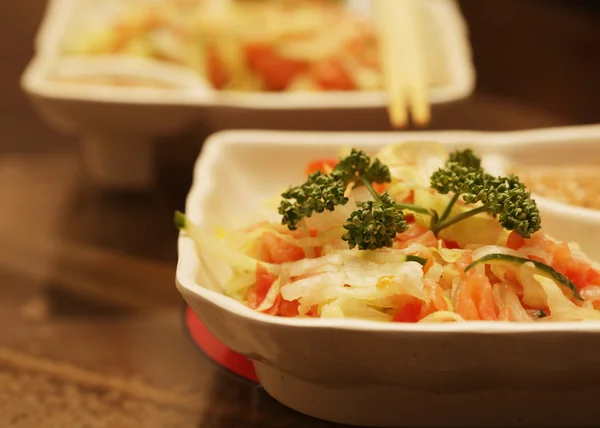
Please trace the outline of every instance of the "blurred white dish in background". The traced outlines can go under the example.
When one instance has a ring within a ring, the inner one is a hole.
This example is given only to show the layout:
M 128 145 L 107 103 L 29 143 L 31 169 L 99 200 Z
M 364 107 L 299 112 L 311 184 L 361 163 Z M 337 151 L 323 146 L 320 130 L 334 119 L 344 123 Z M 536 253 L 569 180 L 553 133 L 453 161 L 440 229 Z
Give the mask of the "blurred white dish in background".
M 186 130 L 200 123 L 213 130 L 238 128 L 293 129 L 373 129 L 379 117 L 385 117 L 386 95 L 381 91 L 356 91 L 316 93 L 291 92 L 285 93 L 247 93 L 214 91 L 190 70 L 159 62 L 140 73 L 144 78 L 159 79 L 155 87 L 110 85 L 108 76 L 123 76 L 130 67 L 126 58 L 115 58 L 110 63 L 85 59 L 61 57 L 60 51 L 65 34 L 75 25 L 110 20 L 117 10 L 140 1 L 90 0 L 51 0 L 36 41 L 36 54 L 22 75 L 21 83 L 42 118 L 59 130 L 75 134 L 88 141 L 102 141 L 110 155 L 97 160 L 119 157 L 119 148 L 129 140 L 136 142 L 123 153 L 123 159 L 130 159 L 132 152 L 137 151 L 139 161 L 129 169 L 138 179 L 125 180 L 124 175 L 108 164 L 99 169 L 87 168 L 92 180 L 101 186 L 145 188 L 151 184 L 153 177 L 152 149 L 154 140 Z M 475 85 L 475 72 L 472 62 L 466 25 L 455 0 L 424 0 L 419 3 L 423 9 L 429 68 L 436 71 L 436 85 L 430 89 L 430 101 L 433 105 L 457 101 L 470 95 Z M 371 8 L 369 2 L 352 1 L 350 7 L 366 12 Z M 94 170 L 104 170 L 106 175 L 96 176 Z M 71 82 L 56 80 L 56 76 L 67 77 Z M 95 84 L 82 84 L 86 80 Z

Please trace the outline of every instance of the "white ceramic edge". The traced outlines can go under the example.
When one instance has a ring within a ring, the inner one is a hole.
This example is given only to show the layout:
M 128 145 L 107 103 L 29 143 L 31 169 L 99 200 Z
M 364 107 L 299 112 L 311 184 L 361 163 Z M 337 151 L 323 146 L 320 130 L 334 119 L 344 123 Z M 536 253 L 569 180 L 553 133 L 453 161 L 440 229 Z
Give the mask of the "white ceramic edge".
M 61 100 L 133 104 L 172 105 L 213 105 L 216 97 L 216 91 L 208 90 L 200 85 L 184 85 L 189 79 L 177 79 L 177 75 L 182 73 L 173 73 L 163 64 L 152 64 L 152 68 L 144 70 L 143 77 L 150 77 L 179 87 L 164 89 L 151 89 L 140 87 L 123 87 L 104 85 L 90 85 L 75 83 L 63 84 L 46 80 L 47 71 L 58 61 L 48 56 L 36 56 L 27 66 L 21 77 L 21 86 L 27 93 L 52 99 Z M 122 72 L 123 76 L 131 73 Z
M 378 146 L 404 140 L 434 140 L 444 142 L 456 142 L 477 140 L 481 147 L 492 148 L 499 151 L 517 145 L 538 145 L 556 143 L 567 138 L 600 138 L 600 125 L 582 126 L 505 132 L 445 131 L 390 133 L 369 133 L 365 132 L 349 133 L 340 132 L 332 133 L 261 131 L 222 131 L 208 138 L 195 165 L 193 183 L 186 202 L 186 213 L 194 221 L 201 221 L 201 202 L 212 185 L 211 170 L 218 161 L 220 152 L 229 144 L 247 144 L 262 143 L 282 145 L 293 145 L 301 143 L 306 146 L 328 144 L 344 146 L 355 143 L 364 143 L 368 139 Z M 460 323 L 427 324 L 379 323 L 362 320 L 346 319 L 283 318 L 259 313 L 231 298 L 200 286 L 195 281 L 198 261 L 193 242 L 181 234 L 178 240 L 179 257 L 176 274 L 177 286 L 184 295 L 190 293 L 250 321 L 288 327 L 355 330 L 440 333 L 445 332 L 479 334 L 477 333 L 528 334 L 544 332 L 600 332 L 600 323 L 591 321 L 571 322 L 532 323 L 492 322 L 473 321 Z M 569 209 L 561 204 L 557 209 Z M 573 215 L 584 215 L 574 210 Z M 595 218 L 600 217 L 597 212 Z
M 65 29 L 73 7 L 74 7 L 74 0 L 48 0 L 42 22 L 36 34 L 34 44 L 36 56 L 56 57 L 61 37 Z
M 190 70 L 167 63 L 162 63 L 141 58 L 133 57 L 95 56 L 92 58 L 85 58 L 74 56 L 70 56 L 56 60 L 56 63 L 60 64 L 54 75 L 69 77 L 74 75 L 82 77 L 87 77 L 96 75 L 100 73 L 107 76 L 133 76 L 138 77 L 151 78 L 171 84 L 176 87 L 195 88 L 207 89 L 206 82 L 199 78 L 197 74 Z
M 135 104 L 144 103 L 161 104 L 206 105 L 254 109 L 346 109 L 384 106 L 386 95 L 381 92 L 358 92 L 354 93 L 340 92 L 333 92 L 314 94 L 289 93 L 277 94 L 242 94 L 214 91 L 212 96 L 207 96 L 206 91 L 194 91 L 184 96 L 180 93 L 167 90 L 161 92 L 160 96 L 156 96 L 156 92 L 132 91 L 123 88 L 113 91 L 82 92 L 82 88 L 48 81 L 45 77 L 56 59 L 58 42 L 65 28 L 65 17 L 71 9 L 72 0 L 50 0 L 43 22 L 36 38 L 36 53 L 23 74 L 21 80 L 22 87 L 30 93 L 49 98 Z M 432 88 L 430 92 L 430 103 L 435 104 L 447 103 L 465 98 L 471 94 L 475 86 L 475 71 L 471 56 L 467 25 L 455 0 L 429 0 L 427 3 L 434 14 L 434 20 L 439 24 L 443 34 L 443 41 L 448 60 L 449 80 L 448 85 Z

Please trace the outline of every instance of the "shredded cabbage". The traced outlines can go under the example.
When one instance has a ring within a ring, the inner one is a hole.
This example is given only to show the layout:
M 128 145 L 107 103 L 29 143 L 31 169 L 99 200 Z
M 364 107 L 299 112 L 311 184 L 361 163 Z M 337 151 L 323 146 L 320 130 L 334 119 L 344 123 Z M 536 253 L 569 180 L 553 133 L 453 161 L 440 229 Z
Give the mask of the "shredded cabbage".
M 350 249 L 342 237 L 346 231 L 344 226 L 360 201 L 374 200 L 364 185 L 346 188 L 348 203 L 301 220 L 293 232 L 281 223 L 281 218 L 267 214 L 253 225 L 238 229 L 216 229 L 214 234 L 188 221 L 185 231 L 196 242 L 200 256 L 212 268 L 225 264 L 231 272 L 223 282 L 224 293 L 244 302 L 249 290 L 256 286 L 251 305 L 257 310 L 276 315 L 331 318 L 356 318 L 380 322 L 459 322 L 475 319 L 517 322 L 600 320 L 600 288 L 600 268 L 573 244 L 567 252 L 564 245 L 540 231 L 529 239 L 518 239 L 516 247 L 510 244 L 514 233 L 503 229 L 490 214 L 480 213 L 443 230 L 437 237 L 429 229 L 430 215 L 415 214 L 414 219 L 406 217 L 408 230 L 397 236 L 392 246 L 371 250 Z M 412 195 L 416 204 L 440 214 L 452 197 L 431 192 L 428 175 L 445 161 L 447 154 L 435 143 L 410 143 L 387 146 L 379 154 L 390 166 L 392 177 L 390 192 L 403 204 L 405 195 Z M 481 263 L 465 272 L 466 265 L 489 256 L 500 263 Z M 458 201 L 453 207 L 453 214 L 459 214 L 471 208 Z M 277 200 L 269 200 L 263 209 L 277 212 Z M 268 273 L 256 269 L 259 260 Z M 572 291 L 577 286 L 582 300 Z M 545 262 L 548 270 L 535 263 Z
M 534 275 L 534 279 L 540 284 L 547 296 L 547 302 L 551 315 L 546 319 L 556 321 L 571 321 L 594 320 L 600 320 L 600 311 L 595 310 L 588 307 L 579 307 L 567 298 L 555 282 L 541 275 Z

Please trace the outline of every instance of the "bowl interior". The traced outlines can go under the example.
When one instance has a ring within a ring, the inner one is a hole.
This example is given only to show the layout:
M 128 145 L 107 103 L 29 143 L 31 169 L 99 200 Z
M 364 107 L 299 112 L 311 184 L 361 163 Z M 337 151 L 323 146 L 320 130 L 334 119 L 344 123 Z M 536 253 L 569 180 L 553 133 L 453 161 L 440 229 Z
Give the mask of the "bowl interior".
M 323 157 L 337 157 L 340 149 L 356 147 L 373 154 L 386 144 L 404 141 L 439 141 L 450 150 L 463 147 L 473 147 L 482 157 L 485 164 L 490 165 L 494 173 L 503 174 L 509 169 L 512 159 L 517 159 L 521 165 L 532 164 L 558 165 L 584 161 L 600 154 L 600 128 L 594 128 L 595 132 L 562 136 L 548 131 L 533 133 L 481 133 L 439 132 L 383 134 L 355 133 L 321 133 L 238 131 L 220 133 L 209 139 L 196 166 L 194 184 L 189 196 L 186 209 L 191 219 L 209 230 L 219 227 L 240 227 L 268 217 L 277 221 L 277 196 L 290 185 L 303 181 L 305 166 L 313 159 Z M 559 239 L 577 241 L 590 256 L 597 258 L 599 246 L 595 243 L 600 235 L 600 211 L 583 209 L 536 196 L 543 216 L 548 216 L 548 232 Z M 218 273 L 217 277 L 223 280 L 230 273 L 226 264 L 218 257 L 206 255 L 209 263 Z M 574 227 L 564 227 L 569 223 Z

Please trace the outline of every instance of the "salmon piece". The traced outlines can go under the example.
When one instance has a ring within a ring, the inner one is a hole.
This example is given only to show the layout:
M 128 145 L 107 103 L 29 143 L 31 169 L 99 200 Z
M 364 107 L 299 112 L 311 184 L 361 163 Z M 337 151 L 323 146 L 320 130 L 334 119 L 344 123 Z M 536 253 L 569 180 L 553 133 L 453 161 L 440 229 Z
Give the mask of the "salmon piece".
M 468 279 L 472 276 L 468 276 L 462 283 L 458 295 L 458 300 L 456 306 L 455 311 L 466 320 L 481 320 L 474 298 L 474 288 L 476 285 L 476 281 L 470 280 Z
M 437 247 L 438 243 L 438 240 L 430 230 L 415 223 L 412 223 L 406 231 L 396 235 L 394 248 L 406 248 L 415 243 L 421 244 L 427 247 Z
M 419 319 L 422 319 L 427 316 L 435 312 L 440 311 L 445 311 L 449 309 L 446 301 L 444 298 L 444 293 L 442 287 L 438 284 L 430 280 L 425 279 L 424 282 L 424 287 L 430 301 L 422 305 L 421 311 L 419 315 Z
M 474 274 L 475 275 L 470 275 L 467 281 L 474 281 L 474 300 L 478 308 L 480 318 L 483 320 L 496 320 L 498 317 L 498 309 L 495 304 L 492 292 L 492 286 L 488 278 L 484 275 Z
M 306 257 L 303 249 L 282 239 L 275 234 L 267 232 L 262 235 L 259 242 L 259 250 L 258 252 L 260 260 L 268 263 L 279 264 L 289 262 L 297 261 Z

